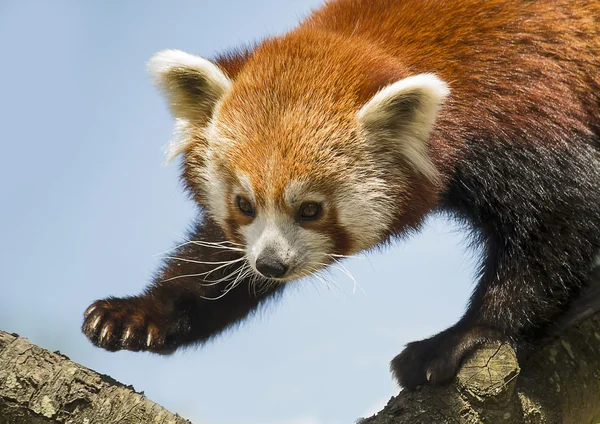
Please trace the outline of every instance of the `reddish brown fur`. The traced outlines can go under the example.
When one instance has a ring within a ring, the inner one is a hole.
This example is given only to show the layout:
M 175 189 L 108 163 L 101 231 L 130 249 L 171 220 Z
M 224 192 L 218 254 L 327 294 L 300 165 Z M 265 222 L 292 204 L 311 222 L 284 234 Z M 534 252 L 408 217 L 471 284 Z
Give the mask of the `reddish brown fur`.
M 282 37 L 265 41 L 249 58 L 247 53 L 233 59 L 231 55 L 219 62 L 235 81 L 235 89 L 226 100 L 220 118 L 224 123 L 244 122 L 243 134 L 225 134 L 233 140 L 244 138 L 229 148 L 225 167 L 249 176 L 259 199 L 268 198 L 267 190 L 272 189 L 278 198 L 289 181 L 311 177 L 311 183 L 333 186 L 363 147 L 345 134 L 353 132 L 356 112 L 373 94 L 384 86 L 412 74 L 433 72 L 451 85 L 452 95 L 439 116 L 430 144 L 432 159 L 446 182 L 451 177 L 455 160 L 460 157 L 466 139 L 484 139 L 501 124 L 504 137 L 516 143 L 563 140 L 560 134 L 553 135 L 553 130 L 589 131 L 584 124 L 599 114 L 600 67 L 600 3 L 565 0 L 556 2 L 500 0 L 485 1 L 463 0 L 453 2 L 451 7 L 442 1 L 342 0 L 329 3 L 310 17 L 295 30 Z M 397 204 L 411 206 L 399 213 L 394 230 L 417 225 L 426 212 L 436 206 L 438 189 L 408 174 L 411 181 L 398 181 Z M 326 155 L 327 148 L 343 153 L 335 155 Z M 251 117 L 243 115 L 248 110 L 254 111 Z M 541 116 L 532 122 L 530 116 Z

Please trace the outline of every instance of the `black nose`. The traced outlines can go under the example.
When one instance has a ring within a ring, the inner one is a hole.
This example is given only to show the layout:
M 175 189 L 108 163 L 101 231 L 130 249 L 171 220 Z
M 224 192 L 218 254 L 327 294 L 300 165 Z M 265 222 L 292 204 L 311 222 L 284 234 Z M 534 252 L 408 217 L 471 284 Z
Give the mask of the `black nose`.
M 284 276 L 289 267 L 275 257 L 265 255 L 258 258 L 256 262 L 256 267 L 259 272 L 264 276 L 268 278 L 278 278 Z

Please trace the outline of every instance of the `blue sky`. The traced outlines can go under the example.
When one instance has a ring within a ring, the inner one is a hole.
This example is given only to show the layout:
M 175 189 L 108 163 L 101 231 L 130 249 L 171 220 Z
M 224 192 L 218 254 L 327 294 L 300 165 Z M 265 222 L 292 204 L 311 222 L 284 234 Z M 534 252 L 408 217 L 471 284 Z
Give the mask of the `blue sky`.
M 176 244 L 196 212 L 179 187 L 176 164 L 163 168 L 162 148 L 171 137 L 172 121 L 163 102 L 147 76 L 144 64 L 155 51 L 174 47 L 210 58 L 224 49 L 286 31 L 321 2 L 316 0 L 190 1 L 56 1 L 0 0 L 0 46 L 3 57 L 0 69 L 0 136 L 3 164 L 0 168 L 0 264 L 1 268 L 0 329 L 18 333 L 48 349 L 62 351 L 76 361 L 144 391 L 152 399 L 196 423 L 243 424 L 314 424 L 349 423 L 380 408 L 398 390 L 388 371 L 388 363 L 406 343 L 432 334 L 454 323 L 463 310 L 471 287 L 473 259 L 459 230 L 440 219 L 432 219 L 421 234 L 382 252 L 349 260 L 345 264 L 363 289 L 353 290 L 353 282 L 340 271 L 330 274 L 338 287 L 330 290 L 317 281 L 296 281 L 283 300 L 240 328 L 199 349 L 189 349 L 169 357 L 127 352 L 110 353 L 93 347 L 79 331 L 83 312 L 93 299 L 139 293 L 160 261 L 155 255 Z

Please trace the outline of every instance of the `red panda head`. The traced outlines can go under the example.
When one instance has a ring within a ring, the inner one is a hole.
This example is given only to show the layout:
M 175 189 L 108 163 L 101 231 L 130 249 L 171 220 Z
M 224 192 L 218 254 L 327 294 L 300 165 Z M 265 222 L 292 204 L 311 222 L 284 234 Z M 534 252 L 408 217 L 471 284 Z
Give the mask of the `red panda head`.
M 275 40 L 258 48 L 233 81 L 216 65 L 202 58 L 174 50 L 160 52 L 151 59 L 150 68 L 165 96 L 176 121 L 176 136 L 168 148 L 169 159 L 183 152 L 184 181 L 196 200 L 221 226 L 230 240 L 243 244 L 248 263 L 259 275 L 282 280 L 292 280 L 311 273 L 331 263 L 339 255 L 347 255 L 375 246 L 403 225 L 414 225 L 407 217 L 414 213 L 416 181 L 427 182 L 418 187 L 436 187 L 439 177 L 429 155 L 427 141 L 440 105 L 448 92 L 446 84 L 430 73 L 411 76 L 373 88 L 374 78 L 370 78 L 364 64 L 349 50 L 346 60 L 333 60 L 341 52 L 280 42 Z

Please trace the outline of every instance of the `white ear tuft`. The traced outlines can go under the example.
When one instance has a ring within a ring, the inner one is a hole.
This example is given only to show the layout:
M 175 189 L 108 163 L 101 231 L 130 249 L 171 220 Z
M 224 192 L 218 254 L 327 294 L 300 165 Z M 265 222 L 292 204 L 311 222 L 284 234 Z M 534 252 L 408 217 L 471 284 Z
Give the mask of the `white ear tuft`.
M 191 125 L 198 127 L 206 127 L 213 116 L 217 104 L 229 91 L 232 85 L 230 80 L 217 65 L 203 58 L 177 50 L 164 50 L 154 55 L 148 63 L 148 67 L 155 80 L 156 84 L 165 95 L 170 110 L 176 121 L 174 138 L 167 148 L 167 162 L 171 160 L 186 149 L 191 141 L 189 129 Z
M 217 65 L 201 57 L 178 50 L 171 49 L 161 51 L 155 54 L 148 62 L 148 68 L 150 72 L 156 79 L 158 85 L 161 87 L 165 77 L 168 78 L 169 73 L 176 69 L 203 74 L 215 87 L 225 93 L 231 88 L 231 82 L 227 76 L 221 71 Z
M 173 138 L 169 142 L 164 148 L 165 160 L 164 165 L 167 165 L 180 154 L 185 151 L 192 140 L 190 124 L 186 120 L 178 118 L 175 121 Z
M 432 163 L 427 150 L 428 139 L 438 114 L 439 108 L 450 92 L 448 85 L 433 74 L 421 74 L 403 79 L 392 84 L 379 91 L 369 102 L 360 109 L 357 116 L 367 138 L 374 146 L 383 145 L 390 150 L 397 152 L 412 165 L 415 170 L 434 182 L 439 180 L 438 172 Z

